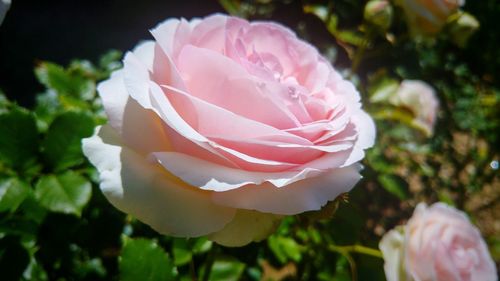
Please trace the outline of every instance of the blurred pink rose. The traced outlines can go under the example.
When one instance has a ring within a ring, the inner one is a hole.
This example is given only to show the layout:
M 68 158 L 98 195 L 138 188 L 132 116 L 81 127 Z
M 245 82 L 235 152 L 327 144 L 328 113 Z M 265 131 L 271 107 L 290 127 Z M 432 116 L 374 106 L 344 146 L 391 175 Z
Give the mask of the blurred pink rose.
M 250 22 L 234 17 L 215 15 L 203 19 L 185 20 L 169 19 L 151 30 L 155 40 L 142 43 L 124 57 L 124 69 L 114 73 L 110 79 L 101 83 L 98 88 L 110 123 L 97 129 L 96 134 L 83 142 L 84 153 L 100 172 L 101 189 L 112 204 L 165 234 L 186 237 L 206 235 L 221 244 L 235 246 L 266 238 L 275 229 L 283 215 L 291 215 L 318 209 L 341 194 L 350 190 L 360 178 L 358 162 L 364 157 L 364 150 L 374 144 L 375 128 L 372 119 L 361 109 L 360 96 L 352 84 L 341 77 L 314 47 L 298 39 L 294 33 L 281 25 L 269 22 Z
M 465 5 L 465 0 L 398 0 L 398 2 L 405 12 L 409 24 L 412 31 L 416 33 L 433 34 L 439 32 L 446 22 L 448 17 L 457 11 L 459 7 Z
M 415 126 L 421 129 L 429 136 L 433 134 L 433 130 L 436 119 L 438 108 L 439 110 L 439 101 L 433 88 L 425 82 L 417 80 L 403 80 L 395 94 L 390 98 L 390 102 L 395 105 L 405 107 L 411 110 L 415 116 L 413 123 Z
M 385 265 L 384 267 L 388 281 L 397 281 L 402 280 L 413 281 L 493 281 L 498 280 L 495 264 L 489 254 L 487 246 L 477 228 L 471 224 L 465 214 L 443 203 L 436 203 L 429 207 L 422 203 L 417 206 L 412 217 L 404 228 L 394 229 L 387 233 L 383 238 L 380 244 L 380 248 L 384 255 Z

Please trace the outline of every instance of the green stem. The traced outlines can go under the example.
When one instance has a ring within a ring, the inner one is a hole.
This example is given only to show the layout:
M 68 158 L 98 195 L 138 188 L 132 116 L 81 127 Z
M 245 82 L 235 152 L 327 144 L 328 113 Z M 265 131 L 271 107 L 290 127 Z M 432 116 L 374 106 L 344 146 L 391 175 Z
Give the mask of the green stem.
M 352 61 L 351 69 L 348 77 L 351 78 L 358 70 L 365 55 L 365 53 L 368 47 L 370 47 L 372 41 L 373 41 L 375 34 L 373 30 L 368 30 L 365 34 L 364 38 L 365 42 L 362 44 L 355 50 L 354 55 Z
M 379 258 L 383 258 L 381 251 L 371 248 L 360 245 L 355 245 L 341 246 L 331 245 L 327 248 L 329 248 L 329 250 L 342 253 L 346 252 L 347 253 L 357 253 L 371 256 Z
M 216 244 L 214 242 L 212 246 L 212 247 L 209 251 L 207 258 L 206 258 L 204 266 L 205 266 L 204 272 L 201 280 L 204 281 L 208 281 L 209 279 L 212 267 L 215 261 L 216 256 L 218 248 Z
M 193 281 L 197 281 L 196 271 L 195 266 L 193 259 L 191 259 L 189 265 L 189 269 L 191 276 L 191 280 Z
M 364 44 L 359 47 L 356 50 L 354 54 L 353 60 L 351 68 L 349 75 L 349 77 L 352 77 L 357 71 L 360 65 L 365 53 L 367 46 Z

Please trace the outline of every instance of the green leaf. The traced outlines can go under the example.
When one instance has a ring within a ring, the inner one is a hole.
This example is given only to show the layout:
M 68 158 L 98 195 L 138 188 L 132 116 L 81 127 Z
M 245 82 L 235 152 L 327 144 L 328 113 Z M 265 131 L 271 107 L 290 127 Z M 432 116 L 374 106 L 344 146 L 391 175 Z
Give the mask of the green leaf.
M 40 204 L 50 210 L 55 212 L 59 212 L 69 214 L 73 214 L 80 216 L 82 210 L 89 200 L 91 196 L 91 185 L 89 181 L 71 170 L 65 173 L 57 176 L 53 175 L 43 176 L 38 182 L 35 189 L 35 195 Z
M 55 171 L 60 171 L 75 166 L 84 162 L 84 159 L 81 148 L 81 139 L 92 135 L 94 127 L 94 122 L 91 116 L 84 113 L 66 112 L 55 119 L 50 126 L 48 131 L 47 136 L 42 145 L 42 153 L 44 158 Z
M 282 263 L 289 261 L 287 260 L 292 260 L 298 262 L 300 261 L 302 256 L 301 253 L 302 247 L 293 239 L 288 237 L 278 236 L 271 236 L 268 240 L 268 245 L 271 250 L 275 255 L 278 260 Z
M 0 212 L 7 211 L 7 210 L 13 212 L 15 211 L 28 195 L 30 191 L 30 187 L 25 183 L 15 178 L 4 179 L 0 180 Z
M 0 88 L 0 113 L 3 113 L 7 111 L 7 108 L 10 104 L 9 100 L 7 98 Z
M 334 35 L 337 39 L 343 42 L 348 43 L 352 45 L 360 47 L 363 46 L 367 46 L 369 45 L 369 41 L 360 33 L 355 31 L 347 30 L 343 30 L 341 31 L 337 31 Z
M 228 12 L 229 14 L 237 16 L 241 16 L 242 12 L 241 13 L 240 4 L 239 5 L 238 1 L 230 0 L 219 0 L 220 5 L 224 8 L 224 10 Z
M 145 239 L 135 239 L 127 242 L 122 251 L 119 262 L 120 276 L 122 281 L 135 281 L 139 280 L 158 281 L 174 280 L 177 273 L 174 264 L 166 252 L 153 241 Z
M 197 238 L 196 237 L 195 242 L 192 248 L 194 254 L 200 254 L 208 252 L 212 247 L 213 243 L 213 242 L 209 240 L 205 237 L 200 237 L 202 238 Z
M 95 94 L 95 82 L 91 79 L 85 77 L 81 71 L 72 71 L 66 70 L 59 65 L 47 62 L 43 62 L 35 69 L 35 73 L 39 81 L 49 89 L 52 89 L 61 95 L 67 95 L 81 98 L 87 100 L 91 99 Z
M 62 109 L 57 95 L 54 91 L 47 91 L 46 93 L 40 94 L 36 96 L 36 106 L 34 110 L 35 114 L 37 118 L 37 125 L 40 131 L 46 132 L 50 124 L 56 116 L 58 111 Z
M 406 182 L 402 179 L 398 177 L 393 175 L 384 174 L 379 176 L 378 175 L 378 179 L 383 188 L 400 199 L 404 200 L 410 197 L 409 196 Z
M 110 50 L 102 56 L 101 57 L 99 61 L 99 67 L 103 69 L 107 72 L 110 72 L 115 70 L 121 67 L 122 66 L 121 59 L 123 55 L 121 51 L 115 50 Z
M 335 276 L 331 279 L 329 280 L 342 281 L 351 281 L 350 266 L 345 256 L 340 255 L 338 259 L 337 260 L 335 268 Z
M 180 266 L 189 263 L 192 259 L 192 253 L 190 248 L 186 239 L 182 238 L 175 238 L 173 242 L 172 251 L 175 265 Z
M 9 112 L 0 115 L 0 162 L 4 162 L 8 165 L 18 170 L 22 170 L 31 165 L 36 159 L 38 148 L 38 134 L 35 119 L 31 114 L 16 108 Z
M 20 280 L 30 280 L 45 281 L 49 280 L 47 274 L 44 269 L 42 265 L 39 264 L 33 254 L 31 254 L 30 262 L 28 266 L 23 273 L 23 279 Z
M 304 12 L 307 13 L 312 14 L 316 16 L 323 21 L 326 22 L 330 13 L 327 6 L 318 4 L 307 4 L 309 5 L 304 5 L 303 8 Z
M 395 95 L 399 87 L 399 83 L 397 80 L 388 78 L 384 77 L 378 80 L 381 80 L 377 82 L 370 86 L 369 90 L 370 96 L 370 101 L 374 103 L 379 102 L 389 102 L 390 98 Z
M 24 240 L 31 240 L 36 239 L 38 231 L 38 224 L 34 221 L 24 217 L 18 212 L 16 215 L 10 216 L 4 216 L 4 218 L 0 219 L 0 238 L 6 235 L 10 235 L 20 237 Z
M 24 200 L 20 208 L 21 209 L 23 214 L 26 219 L 34 222 L 37 224 L 41 224 L 44 220 L 48 212 L 37 200 L 35 197 L 35 192 L 30 192 L 26 198 Z
M 375 119 L 382 120 L 394 120 L 400 122 L 409 127 L 419 129 L 414 122 L 415 118 L 412 112 L 404 108 L 398 108 L 391 106 L 386 106 L 374 112 L 370 115 Z
M 245 268 L 245 264 L 238 261 L 234 259 L 228 260 L 216 260 L 212 266 L 209 278 L 210 281 L 233 281 L 239 280 Z

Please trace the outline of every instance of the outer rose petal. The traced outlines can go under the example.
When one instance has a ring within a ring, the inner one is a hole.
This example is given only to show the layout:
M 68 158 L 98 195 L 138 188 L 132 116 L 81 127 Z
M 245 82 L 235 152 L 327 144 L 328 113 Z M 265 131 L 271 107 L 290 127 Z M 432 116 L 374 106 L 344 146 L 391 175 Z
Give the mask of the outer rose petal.
M 261 172 L 255 172 L 232 168 L 219 165 L 184 154 L 173 152 L 158 152 L 152 154 L 152 157 L 173 174 L 180 178 L 191 185 L 196 186 L 202 189 L 211 190 L 221 192 L 238 188 L 250 184 L 260 184 L 266 182 L 270 182 L 276 187 L 282 187 L 304 178 L 308 176 L 308 174 L 315 175 L 319 173 L 319 170 L 311 169 L 302 171 L 295 171 L 271 173 Z M 197 172 L 193 172 L 193 167 L 197 168 Z
M 169 141 L 166 137 L 161 126 L 161 120 L 153 111 L 144 109 L 135 100 L 131 99 L 126 90 L 123 79 L 123 70 L 112 72 L 111 78 L 99 84 L 97 89 L 101 97 L 108 119 L 109 123 L 116 131 L 127 145 L 142 153 L 149 153 L 155 151 L 164 151 L 169 149 Z
M 248 210 L 238 210 L 233 220 L 220 231 L 209 235 L 208 237 L 212 240 L 223 245 L 233 247 L 242 246 L 254 241 L 261 241 L 267 237 L 275 231 L 281 221 L 282 216 L 257 212 Z
M 355 124 L 356 130 L 358 133 L 358 139 L 349 157 L 345 162 L 344 166 L 348 166 L 363 159 L 365 154 L 363 150 L 370 147 L 374 144 L 376 133 L 376 131 L 374 122 L 369 115 L 361 110 L 359 110 L 357 114 L 353 115 L 351 120 Z
M 209 144 L 209 140 L 197 132 L 182 119 L 165 96 L 160 86 L 149 80 L 149 73 L 146 65 L 139 60 L 139 58 L 132 53 L 127 53 L 124 60 L 124 82 L 130 96 L 146 109 L 150 109 L 158 115 L 166 125 L 170 127 L 175 132 L 175 136 L 170 136 L 172 139 L 180 136 L 186 139 L 184 141 L 191 142 L 209 152 L 213 158 L 217 158 L 221 161 L 230 162 Z M 172 79 L 176 79 L 174 66 L 171 70 Z
M 318 210 L 328 202 L 334 199 L 342 193 L 347 192 L 359 181 L 360 177 L 359 172 L 360 166 L 356 163 L 355 165 L 343 168 L 336 169 L 317 176 L 294 182 L 283 188 L 277 188 L 269 183 L 265 183 L 258 185 L 247 185 L 230 191 L 213 193 L 213 200 L 218 204 L 230 207 L 243 209 L 256 210 L 261 212 L 285 215 L 293 215 L 307 211 Z
M 178 26 L 180 22 L 179 20 L 174 18 L 175 19 L 169 19 L 159 24 L 151 30 L 152 35 L 153 35 L 158 43 L 165 52 L 169 55 L 173 55 L 173 47 L 174 37 Z
M 384 262 L 384 269 L 387 281 L 412 281 L 411 277 L 407 276 L 404 270 L 404 247 L 405 249 L 404 240 L 404 229 L 393 229 L 385 234 L 380 242 L 379 247 L 383 254 Z
M 156 165 L 148 163 L 139 155 L 121 144 L 118 136 L 110 126 L 98 127 L 94 136 L 82 140 L 84 153 L 94 166 L 96 166 L 100 174 L 101 189 L 110 202 L 122 211 L 132 214 L 142 221 L 148 224 L 160 233 L 174 236 L 191 237 L 204 235 L 221 230 L 227 223 L 233 219 L 236 210 L 214 204 L 210 200 L 210 194 L 205 191 L 199 191 L 183 183 Z
M 376 135 L 376 128 L 373 119 L 365 112 L 360 109 L 357 113 L 353 115 L 351 119 L 353 123 L 354 123 L 356 127 L 356 131 L 358 132 L 358 139 L 356 145 L 357 146 L 362 149 L 366 149 L 373 146 L 375 141 Z

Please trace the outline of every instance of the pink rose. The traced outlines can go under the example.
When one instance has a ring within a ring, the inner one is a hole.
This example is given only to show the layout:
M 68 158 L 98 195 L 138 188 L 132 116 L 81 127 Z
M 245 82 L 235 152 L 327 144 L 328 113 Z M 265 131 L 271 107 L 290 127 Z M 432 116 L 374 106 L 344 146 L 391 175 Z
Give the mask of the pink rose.
M 390 97 L 390 102 L 395 105 L 405 107 L 411 110 L 415 116 L 412 124 L 423 130 L 427 136 L 432 136 L 434 125 L 436 120 L 437 112 L 439 108 L 439 101 L 433 88 L 425 82 L 417 80 L 403 80 L 395 94 Z
M 294 33 L 281 25 L 269 22 L 250 22 L 219 14 L 202 19 L 186 20 L 169 19 L 151 30 L 155 40 L 142 43 L 124 57 L 124 67 L 97 87 L 110 122 L 97 129 L 94 136 L 83 141 L 84 153 L 99 171 L 102 191 L 112 204 L 148 224 L 160 233 L 184 237 L 207 235 L 216 242 L 231 246 L 243 245 L 267 237 L 279 223 L 283 215 L 292 215 L 319 209 L 329 201 L 352 188 L 360 178 L 358 162 L 364 157 L 364 149 L 373 145 L 375 134 L 374 122 L 361 108 L 360 97 L 353 85 L 341 77 L 314 47 L 298 39 Z
M 398 0 L 398 2 L 402 7 L 405 12 L 406 16 L 411 28 L 414 33 L 433 34 L 439 32 L 446 22 L 447 18 L 458 10 L 460 6 L 465 5 L 465 0 Z
M 404 228 L 392 230 L 385 235 L 379 245 L 384 255 L 385 265 L 384 267 L 388 281 L 397 281 L 402 280 L 413 281 L 493 281 L 498 280 L 494 262 L 489 254 L 487 246 L 477 228 L 471 224 L 465 214 L 443 203 L 436 203 L 429 207 L 422 203 L 417 206 L 412 217 Z

